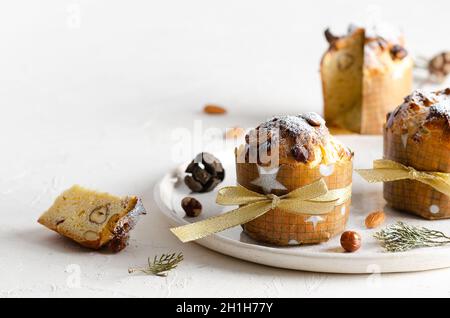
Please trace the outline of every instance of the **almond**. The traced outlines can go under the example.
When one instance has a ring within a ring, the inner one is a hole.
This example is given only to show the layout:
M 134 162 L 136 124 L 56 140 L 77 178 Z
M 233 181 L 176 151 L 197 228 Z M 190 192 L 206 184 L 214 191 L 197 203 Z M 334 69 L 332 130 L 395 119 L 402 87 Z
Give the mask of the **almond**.
M 242 136 L 245 132 L 246 131 L 242 128 L 238 127 L 234 127 L 227 130 L 225 134 L 225 138 L 230 139 L 238 138 Z
M 370 229 L 375 228 L 379 226 L 384 223 L 385 219 L 385 213 L 382 211 L 376 211 L 371 213 L 366 217 L 365 222 L 366 227 Z
M 226 113 L 226 109 L 220 106 L 212 104 L 206 104 L 204 108 L 204 112 L 208 114 L 224 114 Z

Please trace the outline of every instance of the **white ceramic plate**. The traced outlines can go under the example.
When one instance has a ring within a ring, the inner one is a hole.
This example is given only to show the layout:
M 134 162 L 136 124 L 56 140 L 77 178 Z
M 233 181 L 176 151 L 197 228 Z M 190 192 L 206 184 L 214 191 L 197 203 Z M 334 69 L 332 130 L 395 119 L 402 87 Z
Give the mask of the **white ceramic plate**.
M 386 253 L 372 236 L 377 230 L 367 230 L 364 225 L 365 216 L 373 210 L 384 209 L 387 215 L 386 225 L 402 220 L 414 225 L 424 226 L 450 233 L 450 220 L 426 221 L 414 216 L 402 213 L 386 207 L 382 195 L 382 184 L 367 184 L 356 172 L 353 177 L 353 190 L 351 210 L 347 229 L 359 232 L 362 236 L 362 246 L 356 253 L 345 253 L 340 245 L 338 236 L 328 242 L 316 245 L 285 247 L 281 248 L 262 244 L 253 240 L 243 233 L 241 227 L 236 227 L 210 236 L 195 242 L 221 253 L 252 262 L 277 267 L 298 270 L 335 273 L 370 273 L 418 271 L 450 267 L 450 247 L 423 248 L 401 253 Z M 164 176 L 157 186 L 156 193 L 156 200 L 164 216 L 166 216 L 171 226 L 177 226 L 207 218 L 230 209 L 216 205 L 215 200 L 217 189 L 223 186 L 235 184 L 234 156 L 231 149 L 223 154 L 216 154 L 223 163 L 226 170 L 226 179 L 214 192 L 203 194 L 192 194 L 182 180 L 185 165 L 178 167 Z M 358 136 L 351 135 L 338 138 L 355 151 L 355 168 L 369 168 L 373 159 L 381 158 L 382 141 L 380 137 Z M 185 214 L 180 205 L 182 198 L 188 196 L 194 196 L 203 203 L 203 213 L 197 218 L 185 218 Z

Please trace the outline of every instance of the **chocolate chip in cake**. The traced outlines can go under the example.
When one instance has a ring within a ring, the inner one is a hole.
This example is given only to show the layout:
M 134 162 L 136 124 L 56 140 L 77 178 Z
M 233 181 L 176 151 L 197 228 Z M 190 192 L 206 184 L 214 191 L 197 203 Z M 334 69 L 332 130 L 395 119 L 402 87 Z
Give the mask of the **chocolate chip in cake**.
M 410 103 L 409 106 L 410 109 L 415 111 L 419 111 L 421 107 L 415 103 Z
M 220 161 L 216 157 L 209 153 L 203 152 L 196 156 L 196 157 L 188 166 L 185 172 L 189 174 L 185 178 L 185 184 L 194 192 L 208 192 L 213 190 L 218 184 L 224 180 L 225 175 L 225 171 Z
M 401 60 L 405 58 L 408 54 L 407 50 L 400 45 L 395 45 L 391 48 L 390 52 L 391 56 L 394 60 Z
M 192 197 L 186 197 L 182 199 L 181 205 L 183 209 L 188 217 L 196 217 L 200 215 L 202 211 L 202 206 L 200 202 L 196 199 Z
M 326 123 L 325 122 L 323 118 L 318 115 L 318 114 L 313 112 L 309 112 L 302 115 L 306 122 L 312 126 L 313 126 L 317 127 L 322 125 Z
M 450 120 L 450 116 L 449 109 L 445 106 L 440 104 L 437 104 L 430 106 L 429 113 L 427 117 L 427 120 L 439 119 L 443 119 Z
M 308 161 L 309 155 L 309 151 L 303 146 L 295 145 L 292 149 L 291 151 L 296 161 L 305 163 Z

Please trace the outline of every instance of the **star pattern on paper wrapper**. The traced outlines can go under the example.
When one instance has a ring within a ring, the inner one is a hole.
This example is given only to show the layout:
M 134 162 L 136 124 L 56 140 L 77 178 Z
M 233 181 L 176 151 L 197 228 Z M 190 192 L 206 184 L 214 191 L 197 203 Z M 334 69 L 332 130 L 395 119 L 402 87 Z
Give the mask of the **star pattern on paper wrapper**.
M 316 216 L 312 216 L 307 219 L 306 222 L 311 222 L 313 224 L 314 230 L 315 230 L 318 223 L 324 220 L 322 217 L 315 215 Z
M 289 239 L 288 245 L 294 246 L 299 245 L 299 242 L 297 240 L 293 239 L 291 239 L 290 241 Z
M 334 170 L 334 165 L 332 164 L 329 165 L 321 164 L 319 168 L 319 171 L 322 176 L 327 177 L 332 175 Z
M 264 193 L 268 194 L 272 192 L 272 190 L 287 190 L 287 188 L 277 180 L 276 180 L 280 167 L 278 167 L 267 169 L 258 165 L 258 167 L 257 165 L 259 177 L 251 182 L 254 185 L 261 187 L 264 192 Z
M 440 210 L 439 206 L 435 205 L 431 205 L 429 209 L 430 213 L 434 214 L 438 214 L 440 211 Z

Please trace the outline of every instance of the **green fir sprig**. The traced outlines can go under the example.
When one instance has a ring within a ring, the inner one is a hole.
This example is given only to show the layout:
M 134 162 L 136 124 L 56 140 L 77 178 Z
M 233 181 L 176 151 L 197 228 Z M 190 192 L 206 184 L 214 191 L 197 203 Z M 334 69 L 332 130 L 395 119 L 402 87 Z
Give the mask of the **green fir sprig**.
M 168 254 L 163 254 L 159 257 L 155 256 L 152 262 L 150 256 L 148 259 L 148 263 L 147 267 L 141 268 L 129 268 L 128 271 L 129 273 L 140 272 L 150 275 L 151 274 L 158 276 L 166 277 L 168 272 L 176 268 L 180 262 L 184 259 L 181 252 L 177 254 L 176 253 Z
M 446 236 L 443 232 L 432 230 L 422 227 L 413 226 L 399 221 L 395 224 L 389 226 L 373 235 L 379 241 L 386 251 L 391 252 L 402 252 L 417 248 L 426 247 L 433 247 L 445 245 L 450 243 L 450 237 Z

